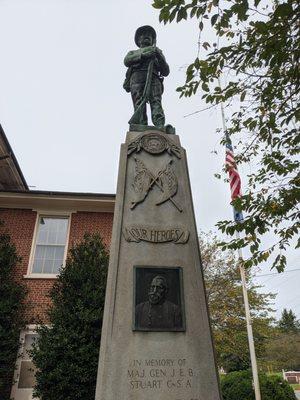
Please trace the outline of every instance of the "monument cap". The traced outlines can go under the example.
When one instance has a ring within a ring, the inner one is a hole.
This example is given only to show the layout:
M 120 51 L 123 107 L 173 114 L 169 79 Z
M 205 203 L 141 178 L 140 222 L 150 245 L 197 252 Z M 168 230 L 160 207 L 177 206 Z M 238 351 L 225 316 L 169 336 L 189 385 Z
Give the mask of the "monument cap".
M 134 39 L 137 46 L 139 47 L 139 44 L 138 40 L 140 36 L 143 32 L 148 31 L 150 32 L 155 42 L 156 40 L 156 32 L 154 28 L 152 26 L 148 25 L 145 25 L 140 27 L 136 30 Z

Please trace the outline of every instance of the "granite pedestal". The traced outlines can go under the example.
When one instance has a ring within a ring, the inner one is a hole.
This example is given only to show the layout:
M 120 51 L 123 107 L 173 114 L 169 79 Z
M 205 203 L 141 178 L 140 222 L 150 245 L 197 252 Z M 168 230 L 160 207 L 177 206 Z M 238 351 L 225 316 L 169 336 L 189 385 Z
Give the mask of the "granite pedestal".
M 154 130 L 143 132 L 130 132 L 121 148 L 117 193 L 102 334 L 96 394 L 96 400 L 220 400 L 219 387 L 207 307 L 194 213 L 185 152 L 177 135 L 168 135 Z

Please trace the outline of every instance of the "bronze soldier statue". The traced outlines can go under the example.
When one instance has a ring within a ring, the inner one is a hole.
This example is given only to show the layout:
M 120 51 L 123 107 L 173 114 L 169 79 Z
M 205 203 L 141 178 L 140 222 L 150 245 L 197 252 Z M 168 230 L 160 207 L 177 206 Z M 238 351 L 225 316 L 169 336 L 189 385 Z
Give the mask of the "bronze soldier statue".
M 165 117 L 161 102 L 163 90 L 163 78 L 169 75 L 169 67 L 161 50 L 156 45 L 156 33 L 153 27 L 146 25 L 138 28 L 135 34 L 135 42 L 139 49 L 128 52 L 124 60 L 124 64 L 128 68 L 125 81 L 123 86 L 126 91 L 131 93 L 134 107 L 134 113 L 129 122 L 132 125 L 138 125 L 147 126 L 148 122 L 146 110 L 146 104 L 150 103 L 152 122 L 157 128 L 164 129 L 165 123 Z

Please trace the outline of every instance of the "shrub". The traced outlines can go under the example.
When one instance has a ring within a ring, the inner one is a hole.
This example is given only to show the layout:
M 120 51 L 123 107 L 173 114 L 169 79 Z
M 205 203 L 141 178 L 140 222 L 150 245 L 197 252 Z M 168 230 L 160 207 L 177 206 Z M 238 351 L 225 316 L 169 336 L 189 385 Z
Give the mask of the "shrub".
M 221 387 L 223 396 L 223 400 L 255 400 L 254 390 L 252 384 L 252 375 L 250 371 L 236 371 L 228 374 L 221 379 Z M 293 390 L 288 383 L 278 376 L 268 376 L 264 374 L 259 375 L 261 394 L 262 400 L 296 400 L 296 398 Z
M 102 322 L 105 294 L 108 260 L 108 254 L 102 241 L 98 235 L 85 235 L 83 242 L 72 248 L 65 267 L 60 272 L 58 279 L 50 293 L 52 304 L 49 314 L 50 326 L 41 326 L 38 330 L 38 338 L 31 352 L 34 364 L 37 368 L 34 394 L 42 400 L 94 400 Z
M 19 345 L 19 341 L 20 331 L 25 327 L 24 314 L 24 301 L 26 294 L 26 290 L 24 286 L 14 280 L 14 268 L 20 260 L 17 254 L 15 246 L 11 242 L 10 235 L 3 233 L 0 236 L 0 400 L 8 400 L 10 397 L 10 393 Z

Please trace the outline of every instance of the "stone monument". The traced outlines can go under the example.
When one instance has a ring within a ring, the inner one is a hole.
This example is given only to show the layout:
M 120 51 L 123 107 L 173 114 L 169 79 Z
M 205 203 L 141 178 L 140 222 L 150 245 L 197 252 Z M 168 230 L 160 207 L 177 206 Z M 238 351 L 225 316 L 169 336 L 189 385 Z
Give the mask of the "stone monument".
M 165 125 L 165 118 L 161 104 L 162 84 L 161 75 L 168 76 L 169 68 L 161 51 L 156 46 L 156 33 L 152 27 L 144 26 L 137 30 L 135 40 L 140 49 L 127 53 L 124 64 L 129 67 L 124 85 L 131 93 L 134 106 L 134 114 L 130 121 L 130 130 L 121 149 L 116 201 L 100 353 L 96 393 L 96 400 L 220 400 L 218 377 L 215 361 L 199 249 L 185 150 L 181 146 L 178 136 L 173 134 L 175 129 Z M 151 106 L 153 126 L 147 126 L 146 103 Z

